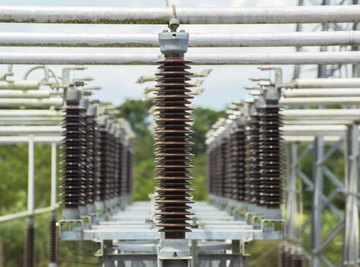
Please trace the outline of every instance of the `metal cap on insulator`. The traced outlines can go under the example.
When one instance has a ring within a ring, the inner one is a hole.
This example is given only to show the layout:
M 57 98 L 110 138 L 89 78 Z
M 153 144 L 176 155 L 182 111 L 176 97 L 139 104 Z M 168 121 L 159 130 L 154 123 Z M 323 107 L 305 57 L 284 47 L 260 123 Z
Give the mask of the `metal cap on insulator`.
M 189 33 L 186 32 L 182 30 L 178 32 L 174 31 L 166 31 L 159 33 L 158 37 L 160 45 L 160 49 L 162 53 L 183 53 L 187 52 L 189 40 Z M 171 30 L 175 27 L 172 26 L 177 22 L 170 22 L 169 26 Z M 177 26 L 175 29 L 176 30 Z
M 65 100 L 67 104 L 77 104 L 79 103 L 81 98 L 82 98 L 81 91 L 70 87 L 67 91 L 66 89 L 65 98 Z
M 92 104 L 90 104 L 87 109 L 87 115 L 91 116 L 95 116 L 97 113 L 97 106 Z

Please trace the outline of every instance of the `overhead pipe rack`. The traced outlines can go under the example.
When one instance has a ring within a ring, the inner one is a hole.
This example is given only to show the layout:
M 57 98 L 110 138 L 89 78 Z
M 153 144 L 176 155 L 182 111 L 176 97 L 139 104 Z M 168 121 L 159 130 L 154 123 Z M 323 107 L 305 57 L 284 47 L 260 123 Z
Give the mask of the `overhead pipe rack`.
M 339 5 L 335 6 L 308 6 L 274 7 L 236 8 L 237 7 L 225 8 L 218 7 L 214 8 L 176 8 L 177 18 L 184 24 L 264 24 L 305 23 L 331 23 L 352 22 L 357 23 L 360 19 L 360 7 L 357 5 Z M 0 22 L 17 23 L 62 23 L 87 24 L 91 23 L 98 24 L 166 24 L 173 15 L 171 8 L 130 8 L 108 7 L 78 7 L 70 6 L 66 7 L 62 6 L 45 7 L 39 6 L 0 6 Z
M 360 63 L 360 52 L 352 51 L 348 52 L 307 52 L 285 53 L 259 53 L 209 54 L 197 54 L 191 51 L 188 55 L 189 60 L 193 61 L 197 65 L 260 65 L 267 64 L 276 65 L 310 64 L 314 65 L 323 64 L 356 64 Z M 76 64 L 79 65 L 153 65 L 160 57 L 152 52 L 143 54 L 135 53 L 124 53 L 120 52 L 110 53 L 51 53 L 35 52 L 31 53 L 11 52 L 0 53 L 0 64 L 37 64 L 60 65 Z
M 329 46 L 360 45 L 360 31 L 341 31 L 329 32 L 325 31 L 323 32 L 295 32 L 273 33 L 233 33 L 229 34 L 223 33 L 216 34 L 208 33 L 204 34 L 200 33 L 192 33 L 189 42 L 189 47 L 272 47 L 295 46 Z M 155 34 L 122 34 L 112 33 L 108 34 L 96 33 L 43 33 L 21 32 L 5 32 L 0 34 L 0 46 L 39 46 L 62 47 L 158 47 L 159 43 Z

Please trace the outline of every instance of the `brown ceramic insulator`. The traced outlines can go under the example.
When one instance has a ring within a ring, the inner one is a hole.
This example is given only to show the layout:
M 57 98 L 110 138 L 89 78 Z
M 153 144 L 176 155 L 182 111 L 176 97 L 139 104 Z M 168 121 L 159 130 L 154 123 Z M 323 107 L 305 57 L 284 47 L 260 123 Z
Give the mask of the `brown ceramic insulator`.
M 165 55 L 165 59 L 158 62 L 160 64 L 157 76 L 157 87 L 155 101 L 156 122 L 155 135 L 155 151 L 157 180 L 156 216 L 160 232 L 165 232 L 165 239 L 181 239 L 185 238 L 185 232 L 190 231 L 188 221 L 191 215 L 189 203 L 192 203 L 190 194 L 189 181 L 191 180 L 190 171 L 192 167 L 189 163 L 191 155 L 190 151 L 191 141 L 191 112 L 192 108 L 189 106 L 191 97 L 187 88 L 191 86 L 188 82 L 190 73 L 185 70 L 189 68 L 186 64 L 191 62 L 185 60 L 181 54 L 174 54 L 172 55 Z
M 87 187 L 87 201 L 89 204 L 93 204 L 95 200 L 95 145 L 95 119 L 93 115 L 87 115 L 86 118 L 86 164 L 85 169 L 86 167 Z
M 57 261 L 57 234 L 56 221 L 56 217 L 54 216 L 52 216 L 50 220 L 50 225 L 49 230 L 50 234 L 49 239 L 49 262 L 52 263 L 56 263 Z
M 80 148 L 81 150 L 80 155 L 81 161 L 80 159 L 81 171 L 81 184 L 80 201 L 81 205 L 85 205 L 88 204 L 88 192 L 89 194 L 88 186 L 89 186 L 87 174 L 87 121 L 86 110 L 84 107 L 81 111 L 80 123 L 79 128 L 80 126 L 80 142 L 81 146 Z
M 94 188 L 95 195 L 94 197 L 96 201 L 101 201 L 101 150 L 101 137 L 100 128 L 96 121 L 94 123 L 95 128 L 94 135 Z
M 123 166 L 123 155 L 122 157 L 123 149 L 123 144 L 121 138 L 118 138 L 116 144 L 117 148 L 118 160 L 117 169 L 117 173 L 118 189 L 117 189 L 119 197 L 120 196 L 122 196 L 122 190 Z
M 127 167 L 127 177 L 126 175 L 127 181 L 127 185 L 126 192 L 128 195 L 131 194 L 132 190 L 132 181 L 133 179 L 132 174 L 133 158 L 133 154 L 129 146 L 127 153 L 127 163 L 126 161 Z
M 229 137 L 224 138 L 223 144 L 224 148 L 224 166 L 223 175 L 224 173 L 223 179 L 223 183 L 224 197 L 231 198 L 233 197 L 233 179 L 232 181 L 233 173 L 233 157 L 232 153 L 233 151 L 231 143 L 231 136 Z
M 84 175 L 83 172 L 84 171 L 82 163 L 84 159 L 82 144 L 83 146 L 82 135 L 82 114 L 84 113 L 85 109 L 78 106 L 78 102 L 74 104 L 68 104 L 65 109 L 65 118 L 63 124 L 64 131 L 63 133 L 64 137 L 63 142 L 63 168 L 62 191 L 62 197 L 63 203 L 66 208 L 76 208 L 84 204 L 84 197 L 82 187 Z
M 249 123 L 249 132 L 247 135 L 247 146 L 246 148 L 248 161 L 247 168 L 246 193 L 246 199 L 248 202 L 257 204 L 259 201 L 259 193 L 258 189 L 260 185 L 260 174 L 259 159 L 260 145 L 259 122 L 259 114 L 252 114 Z
M 259 108 L 260 124 L 260 173 L 261 177 L 259 190 L 260 194 L 260 205 L 268 207 L 277 208 L 280 206 L 282 199 L 281 162 L 282 164 L 281 155 L 281 134 L 280 130 L 281 122 L 281 118 L 279 112 L 280 108 L 276 105 L 266 105 L 266 106 Z
M 107 133 L 105 127 L 104 128 L 103 126 L 99 128 L 99 139 L 100 159 L 100 164 L 99 195 L 99 200 L 103 201 L 103 200 L 107 199 L 107 188 L 108 184 L 107 179 L 107 152 L 108 148 L 106 140 L 107 140 Z
M 120 196 L 120 189 L 119 170 L 120 161 L 119 148 L 119 139 L 116 137 L 115 136 L 113 145 L 114 147 L 114 169 L 115 189 L 114 187 L 115 195 L 116 197 Z
M 214 194 L 214 174 L 215 170 L 214 151 L 212 147 L 208 152 L 208 166 L 207 177 L 208 187 L 208 191 L 210 194 Z
M 297 254 L 293 254 L 292 256 L 291 254 L 291 260 L 290 267 L 303 267 L 304 265 L 303 261 L 303 257 L 302 256 Z
M 108 147 L 108 155 L 107 160 L 109 183 L 109 189 L 108 194 L 109 198 L 114 198 L 116 195 L 116 190 L 115 171 L 115 145 L 114 147 L 115 141 L 115 136 L 112 134 L 108 133 L 107 143 Z
M 128 155 L 127 150 L 128 148 L 126 144 L 123 144 L 123 147 L 121 155 L 122 155 L 122 172 L 121 174 L 122 178 L 121 183 L 122 191 L 122 195 L 124 195 L 125 196 L 127 194 L 128 182 L 127 176 L 128 172 L 127 167 L 128 169 L 127 159 Z
M 245 147 L 246 143 L 245 126 L 238 126 L 235 130 L 233 134 L 232 142 L 233 154 L 232 158 L 233 162 L 232 166 L 233 170 L 233 194 L 234 192 L 233 198 L 237 200 L 241 201 L 245 200 L 245 196 L 246 184 L 245 185 L 246 171 L 245 167 L 246 165 L 246 152 Z
M 35 233 L 34 226 L 33 224 L 29 224 L 27 225 L 26 240 L 25 253 L 24 262 L 24 266 L 27 267 L 33 267 L 34 265 L 35 247 Z

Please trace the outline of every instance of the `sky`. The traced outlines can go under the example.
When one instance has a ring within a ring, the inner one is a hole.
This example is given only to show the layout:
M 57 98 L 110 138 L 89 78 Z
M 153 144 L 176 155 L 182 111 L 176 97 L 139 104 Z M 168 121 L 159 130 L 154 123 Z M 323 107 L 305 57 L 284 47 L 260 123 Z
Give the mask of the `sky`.
M 192 71 L 199 71 L 205 68 L 211 68 L 212 72 L 205 80 L 202 86 L 205 90 L 202 95 L 196 96 L 193 101 L 194 105 L 199 105 L 216 109 L 222 109 L 232 101 L 243 98 L 250 97 L 244 87 L 253 84 L 249 81 L 249 77 L 260 76 L 268 77 L 269 74 L 260 72 L 256 66 L 241 66 L 193 66 Z M 90 66 L 84 71 L 76 73 L 77 77 L 90 76 L 95 80 L 88 85 L 98 85 L 103 88 L 95 93 L 94 98 L 106 101 L 110 101 L 117 105 L 129 98 L 142 99 L 144 87 L 153 85 L 152 83 L 142 84 L 135 84 L 140 75 L 152 75 L 157 70 L 155 66 Z M 52 32 L 131 33 L 152 33 L 156 34 L 166 28 L 166 25 L 68 25 L 46 24 L 5 24 L 0 24 L 0 31 L 7 32 Z M 192 33 L 213 33 L 290 32 L 295 30 L 295 25 L 183 25 L 179 27 L 190 33 L 190 38 Z M 169 0 L 170 4 L 174 3 L 178 7 L 214 7 L 218 6 L 227 7 L 276 6 L 293 6 L 297 4 L 297 0 L 203 0 L 199 1 L 189 0 Z M 84 6 L 153 7 L 165 7 L 165 0 L 146 0 L 130 1 L 108 0 L 61 0 L 61 6 Z M 60 52 L 97 52 L 110 53 L 114 51 L 144 53 L 144 49 L 140 48 L 39 48 L 1 47 L 2 52 L 10 51 L 27 52 L 35 51 Z M 294 48 L 289 47 L 283 48 L 189 48 L 189 51 L 197 51 L 201 53 L 225 53 L 244 52 L 248 53 L 259 52 L 279 52 L 279 50 L 286 52 L 293 52 Z M 59 1 L 49 0 L 31 0 L 31 6 L 54 6 L 59 5 Z M 15 79 L 20 79 L 31 66 L 19 66 L 14 66 Z M 29 0 L 2 0 L 1 5 L 29 5 Z M 293 66 L 283 66 L 284 80 L 287 81 L 291 79 L 293 71 Z M 39 79 L 43 74 L 39 71 L 32 74 L 28 79 Z M 50 66 L 59 75 L 63 66 Z M 151 52 L 159 54 L 159 48 L 150 48 Z M 5 72 L 7 66 L 0 66 L 0 73 Z

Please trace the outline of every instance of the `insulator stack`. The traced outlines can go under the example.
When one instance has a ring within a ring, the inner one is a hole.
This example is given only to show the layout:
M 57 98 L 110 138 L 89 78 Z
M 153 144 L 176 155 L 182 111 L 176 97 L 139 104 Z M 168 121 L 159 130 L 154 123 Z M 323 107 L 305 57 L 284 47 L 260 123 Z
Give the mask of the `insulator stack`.
M 122 196 L 122 188 L 123 167 L 123 146 L 120 136 L 116 141 L 116 151 L 117 155 L 118 163 L 116 166 L 117 170 L 117 179 L 118 181 L 117 186 L 118 196 Z
M 120 186 L 119 173 L 120 158 L 119 155 L 119 138 L 116 136 L 114 136 L 113 141 L 113 148 L 114 164 L 114 174 L 113 172 L 114 178 L 114 187 L 115 197 L 119 197 L 120 195 L 120 190 L 119 192 Z
M 127 149 L 127 145 L 125 144 L 124 143 L 123 148 L 121 153 L 122 157 L 122 171 L 121 175 L 122 183 L 121 181 L 122 191 L 122 195 L 126 195 L 127 187 L 127 173 L 128 173 L 127 169 L 128 167 L 126 163 L 127 163 L 127 156 L 128 158 Z
M 185 88 L 192 86 L 187 82 L 191 73 L 187 71 L 190 67 L 186 65 L 191 62 L 184 59 L 183 53 L 177 52 L 172 53 L 165 53 L 165 58 L 157 63 L 160 63 L 157 81 L 158 81 L 155 100 L 155 111 L 157 115 L 155 119 L 156 125 L 155 133 L 156 139 L 156 160 L 157 186 L 156 191 L 158 196 L 156 200 L 157 210 L 156 214 L 159 221 L 157 225 L 161 232 L 165 232 L 165 239 L 184 239 L 186 233 L 191 225 L 187 222 L 192 213 L 188 211 L 191 207 L 187 204 L 192 203 L 189 186 L 189 182 L 192 178 L 190 172 L 189 158 L 191 157 L 190 148 L 192 144 L 190 140 L 191 128 L 191 112 L 192 108 L 189 106 L 191 97 L 189 94 L 190 90 Z
M 232 136 L 225 138 L 224 142 L 225 148 L 225 153 L 224 158 L 225 156 L 224 183 L 224 197 L 231 198 L 233 198 L 233 191 L 234 187 L 233 180 L 234 171 L 233 166 L 234 168 L 233 155 L 233 150 L 234 150 L 232 146 Z
M 100 126 L 99 131 L 99 138 L 100 158 L 100 170 L 99 189 L 99 193 L 98 191 L 100 201 L 105 201 L 107 198 L 107 188 L 108 184 L 107 179 L 108 175 L 107 170 L 107 153 L 108 148 L 107 143 L 107 134 L 106 129 L 104 126 Z
M 86 164 L 85 168 L 86 170 L 87 186 L 87 200 L 88 208 L 90 213 L 94 212 L 95 194 L 95 187 L 96 189 L 95 180 L 95 171 L 96 173 L 95 166 L 95 139 L 95 118 L 93 114 L 87 114 L 86 119 L 86 160 L 85 159 Z
M 101 147 L 101 134 L 100 127 L 96 120 L 95 120 L 94 124 L 95 128 L 94 135 L 94 177 L 94 186 L 95 186 L 94 190 L 95 194 L 94 199 L 95 197 L 95 203 L 99 203 L 102 201 L 101 196 L 101 184 L 102 186 L 101 179 L 101 170 L 102 172 L 101 165 L 102 158 Z M 100 207 L 96 207 L 99 208 L 100 210 Z
M 280 130 L 281 122 L 281 118 L 279 113 L 280 107 L 275 103 L 268 103 L 264 106 L 259 108 L 260 141 L 260 152 L 259 156 L 260 162 L 260 182 L 259 186 L 260 198 L 259 196 L 260 202 L 257 204 L 271 208 L 277 208 L 280 206 L 282 199 L 281 163 L 281 134 Z
M 24 266 L 29 267 L 33 267 L 34 265 L 35 244 L 35 236 L 33 218 L 28 218 L 29 222 L 27 226 L 27 230 L 26 241 L 25 251 Z
M 86 108 L 82 106 L 79 107 L 81 107 L 80 112 L 80 122 L 79 126 L 80 134 L 80 169 L 81 167 L 80 176 L 80 183 L 81 187 L 80 194 L 80 215 L 87 215 L 87 209 L 86 205 L 88 204 L 88 199 L 89 187 L 88 189 L 89 184 L 87 178 L 87 127 Z
M 238 125 L 232 135 L 232 144 L 233 152 L 232 157 L 233 167 L 232 165 L 233 171 L 233 178 L 232 176 L 233 182 L 234 192 L 233 197 L 235 200 L 244 201 L 245 199 L 245 195 L 246 187 L 245 183 L 246 173 L 246 140 L 245 127 Z
M 248 161 L 247 168 L 246 194 L 246 200 L 251 203 L 255 204 L 259 202 L 259 197 L 260 175 L 260 164 L 259 160 L 260 148 L 260 135 L 259 114 L 252 114 L 249 123 L 249 132 L 247 135 L 247 149 L 246 147 Z
M 291 256 L 291 265 L 289 266 L 294 267 L 303 267 L 304 263 L 303 265 L 303 259 L 302 255 L 298 254 L 294 254 L 292 255 Z
M 131 194 L 132 190 L 132 183 L 133 179 L 132 175 L 133 163 L 133 153 L 130 148 L 131 147 L 128 147 L 127 156 L 127 188 L 126 192 L 128 195 Z
M 208 169 L 207 176 L 208 186 L 208 190 L 210 194 L 215 194 L 215 190 L 214 181 L 215 177 L 214 175 L 216 171 L 215 160 L 215 153 L 213 148 L 212 148 L 208 150 Z
M 83 161 L 82 148 L 83 143 L 82 140 L 82 117 L 85 110 L 79 106 L 79 99 L 73 99 L 75 100 L 68 101 L 65 110 L 65 117 L 63 125 L 64 130 L 63 149 L 63 169 L 62 192 L 62 197 L 65 208 L 62 216 L 66 218 L 75 219 L 79 217 L 79 206 L 84 202 L 84 197 L 81 190 L 83 174 L 82 175 L 83 169 L 82 159 Z
M 56 218 L 55 214 L 52 214 L 50 220 L 49 235 L 50 233 L 49 240 L 49 262 L 52 263 L 57 263 L 57 235 Z

